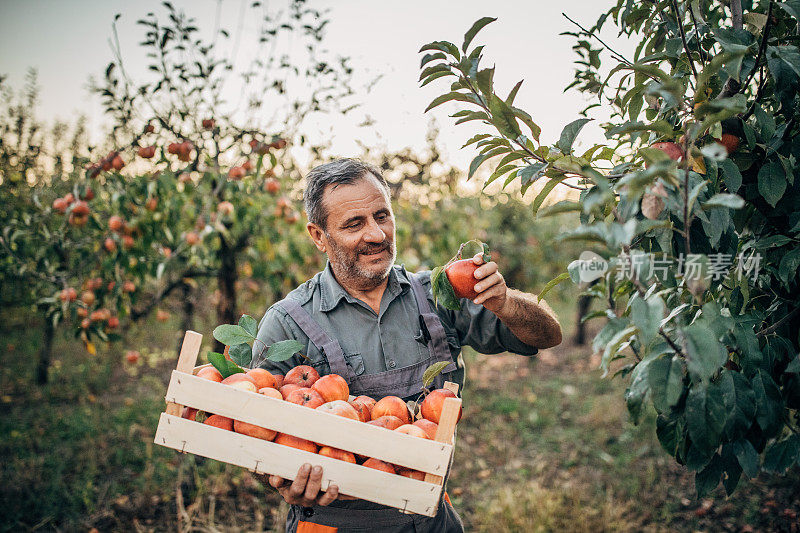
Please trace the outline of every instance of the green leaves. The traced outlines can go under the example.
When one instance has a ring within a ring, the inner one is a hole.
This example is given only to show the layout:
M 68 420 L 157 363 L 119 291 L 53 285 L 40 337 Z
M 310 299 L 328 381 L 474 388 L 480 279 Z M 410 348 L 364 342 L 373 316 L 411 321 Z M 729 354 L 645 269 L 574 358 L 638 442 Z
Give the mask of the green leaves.
M 233 374 L 245 372 L 245 370 L 232 361 L 226 359 L 222 354 L 215 352 L 208 352 L 208 361 L 219 371 L 223 378 L 226 378 Z
M 686 402 L 686 414 L 687 426 L 693 445 L 705 453 L 711 453 L 720 445 L 722 434 L 726 419 L 726 408 L 720 388 L 714 384 L 704 383 L 695 384 L 690 390 Z
M 689 371 L 695 381 L 706 381 L 727 361 L 727 352 L 725 348 L 717 339 L 712 330 L 699 321 L 684 328 L 683 332 L 686 338 L 687 364 Z
M 450 363 L 446 361 L 441 361 L 433 364 L 428 367 L 425 371 L 423 375 L 423 388 L 428 388 L 432 384 L 434 380 Z
M 782 197 L 787 187 L 784 168 L 779 161 L 772 160 L 761 167 L 758 173 L 758 190 L 763 197 L 773 208 Z
M 464 53 L 466 53 L 470 43 L 471 43 L 477 33 L 488 24 L 498 19 L 490 17 L 483 17 L 475 22 L 471 27 L 465 34 L 463 43 L 461 48 Z
M 520 129 L 513 111 L 506 103 L 495 94 L 491 94 L 489 100 L 489 108 L 492 114 L 491 122 L 501 134 L 511 139 L 515 139 L 521 135 Z
M 579 132 L 591 119 L 578 119 L 566 125 L 562 131 L 559 140 L 556 145 L 562 153 L 567 154 L 571 152 L 573 144 Z
M 737 195 L 728 193 L 718 193 L 711 197 L 710 199 L 703 203 L 703 208 L 706 209 L 714 207 L 721 207 L 733 209 L 739 209 L 744 207 L 745 203 L 743 199 Z
M 460 301 L 456 296 L 454 290 L 445 273 L 443 266 L 438 266 L 431 271 L 431 283 L 433 300 L 435 305 L 441 305 L 446 308 L 452 310 L 461 310 L 461 305 Z
M 267 351 L 266 359 L 275 362 L 281 362 L 290 359 L 298 352 L 303 349 L 303 345 L 299 341 L 293 340 L 284 340 L 272 344 Z
M 639 337 L 645 346 L 651 343 L 658 333 L 659 325 L 664 316 L 665 308 L 663 301 L 658 296 L 652 296 L 646 300 L 638 295 L 636 295 L 631 302 L 631 318 L 639 333 Z
M 224 324 L 215 328 L 213 332 L 213 337 L 224 345 L 232 346 L 243 343 L 251 343 L 255 340 L 255 336 L 247 331 L 244 327 L 237 325 Z
M 660 413 L 667 412 L 678 403 L 684 391 L 684 366 L 680 357 L 676 355 L 671 356 L 667 355 L 654 360 L 649 364 L 648 383 L 651 391 L 654 408 Z
M 266 346 L 257 339 L 258 324 L 254 318 L 248 315 L 242 315 L 238 325 L 221 325 L 216 328 L 213 333 L 214 338 L 229 347 L 229 355 L 235 364 L 247 367 L 251 365 L 253 358 L 253 349 L 256 343 L 261 344 L 262 348 Z M 303 345 L 295 340 L 284 340 L 272 344 L 267 350 L 266 359 L 275 362 L 280 362 L 290 359 L 296 353 L 303 349 Z M 263 352 L 263 349 L 258 351 L 259 355 Z

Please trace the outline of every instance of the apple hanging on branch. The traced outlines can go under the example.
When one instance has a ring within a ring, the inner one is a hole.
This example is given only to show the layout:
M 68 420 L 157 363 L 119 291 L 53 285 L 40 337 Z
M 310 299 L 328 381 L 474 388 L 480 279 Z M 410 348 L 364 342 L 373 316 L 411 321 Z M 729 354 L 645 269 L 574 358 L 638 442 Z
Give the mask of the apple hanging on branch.
M 473 243 L 481 247 L 484 263 L 491 261 L 488 245 L 475 238 L 460 245 L 458 253 L 444 265 L 434 268 L 431 274 L 431 281 L 433 300 L 437 306 L 440 302 L 446 309 L 461 310 L 460 298 L 467 298 L 471 300 L 477 297 L 477 293 L 474 288 L 477 280 L 473 274 L 479 265 L 475 264 L 472 258 L 462 259 L 462 251 L 468 244 Z

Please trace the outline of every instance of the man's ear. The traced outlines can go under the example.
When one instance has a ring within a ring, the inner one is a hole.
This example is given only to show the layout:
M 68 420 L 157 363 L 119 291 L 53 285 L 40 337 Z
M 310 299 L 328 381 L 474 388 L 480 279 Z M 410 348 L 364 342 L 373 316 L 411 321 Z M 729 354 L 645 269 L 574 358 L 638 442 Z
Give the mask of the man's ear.
M 320 227 L 314 223 L 308 222 L 307 225 L 307 230 L 315 245 L 319 250 L 325 253 L 327 252 L 325 244 L 324 234 L 324 230 Z

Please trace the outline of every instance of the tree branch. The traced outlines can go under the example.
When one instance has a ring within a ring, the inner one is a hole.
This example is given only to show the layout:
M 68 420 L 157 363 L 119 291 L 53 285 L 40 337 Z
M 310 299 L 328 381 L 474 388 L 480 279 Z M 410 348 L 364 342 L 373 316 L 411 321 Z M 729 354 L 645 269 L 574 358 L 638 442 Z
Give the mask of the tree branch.
M 161 301 L 173 291 L 184 284 L 183 280 L 186 278 L 211 277 L 217 276 L 215 271 L 201 271 L 189 269 L 180 275 L 163 289 L 157 292 L 149 302 L 139 309 L 133 309 L 131 312 L 131 320 L 136 321 L 142 318 L 151 312 L 154 307 L 158 305 Z
M 774 332 L 787 322 L 792 319 L 795 314 L 800 311 L 800 307 L 796 307 L 786 315 L 771 326 L 765 328 L 760 331 L 755 336 L 760 337 L 768 335 Z
M 684 49 L 687 55 L 687 59 L 695 79 L 699 76 L 693 62 L 692 57 L 691 50 L 689 49 L 684 30 L 682 17 L 680 15 L 678 6 L 676 0 L 671 0 L 671 6 L 676 18 L 680 34 Z

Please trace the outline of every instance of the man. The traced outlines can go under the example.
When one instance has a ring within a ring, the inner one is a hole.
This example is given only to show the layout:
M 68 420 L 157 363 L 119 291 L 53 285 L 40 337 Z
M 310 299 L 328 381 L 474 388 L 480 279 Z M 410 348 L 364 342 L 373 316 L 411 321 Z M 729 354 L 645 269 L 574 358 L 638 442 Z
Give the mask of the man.
M 460 346 L 468 345 L 483 353 L 513 352 L 529 356 L 561 342 L 561 329 L 552 311 L 534 296 L 508 288 L 494 261 L 484 264 L 481 254 L 474 256 L 477 297 L 472 301 L 462 300 L 462 311 L 452 311 L 432 304 L 429 272 L 411 275 L 395 263 L 395 224 L 386 182 L 378 169 L 357 160 L 343 159 L 316 167 L 308 174 L 304 202 L 309 221 L 306 228 L 318 249 L 328 255 L 327 268 L 290 293 L 286 298 L 268 309 L 260 324 L 258 336 L 267 346 L 284 339 L 295 339 L 303 343 L 310 362 L 297 357 L 284 363 L 254 362 L 281 374 L 297 364 L 311 364 L 322 375 L 332 372 L 345 376 L 354 395 L 366 394 L 378 399 L 389 394 L 411 399 L 420 392 L 423 371 L 435 361 L 451 362 L 444 377 L 463 386 L 464 372 Z M 333 484 L 321 493 L 322 468 L 304 464 L 293 483 L 273 475 L 268 480 L 291 506 L 286 531 L 382 531 L 391 532 L 432 531 L 462 532 L 461 520 L 446 500 L 435 517 L 402 514 L 394 509 L 341 495 Z

